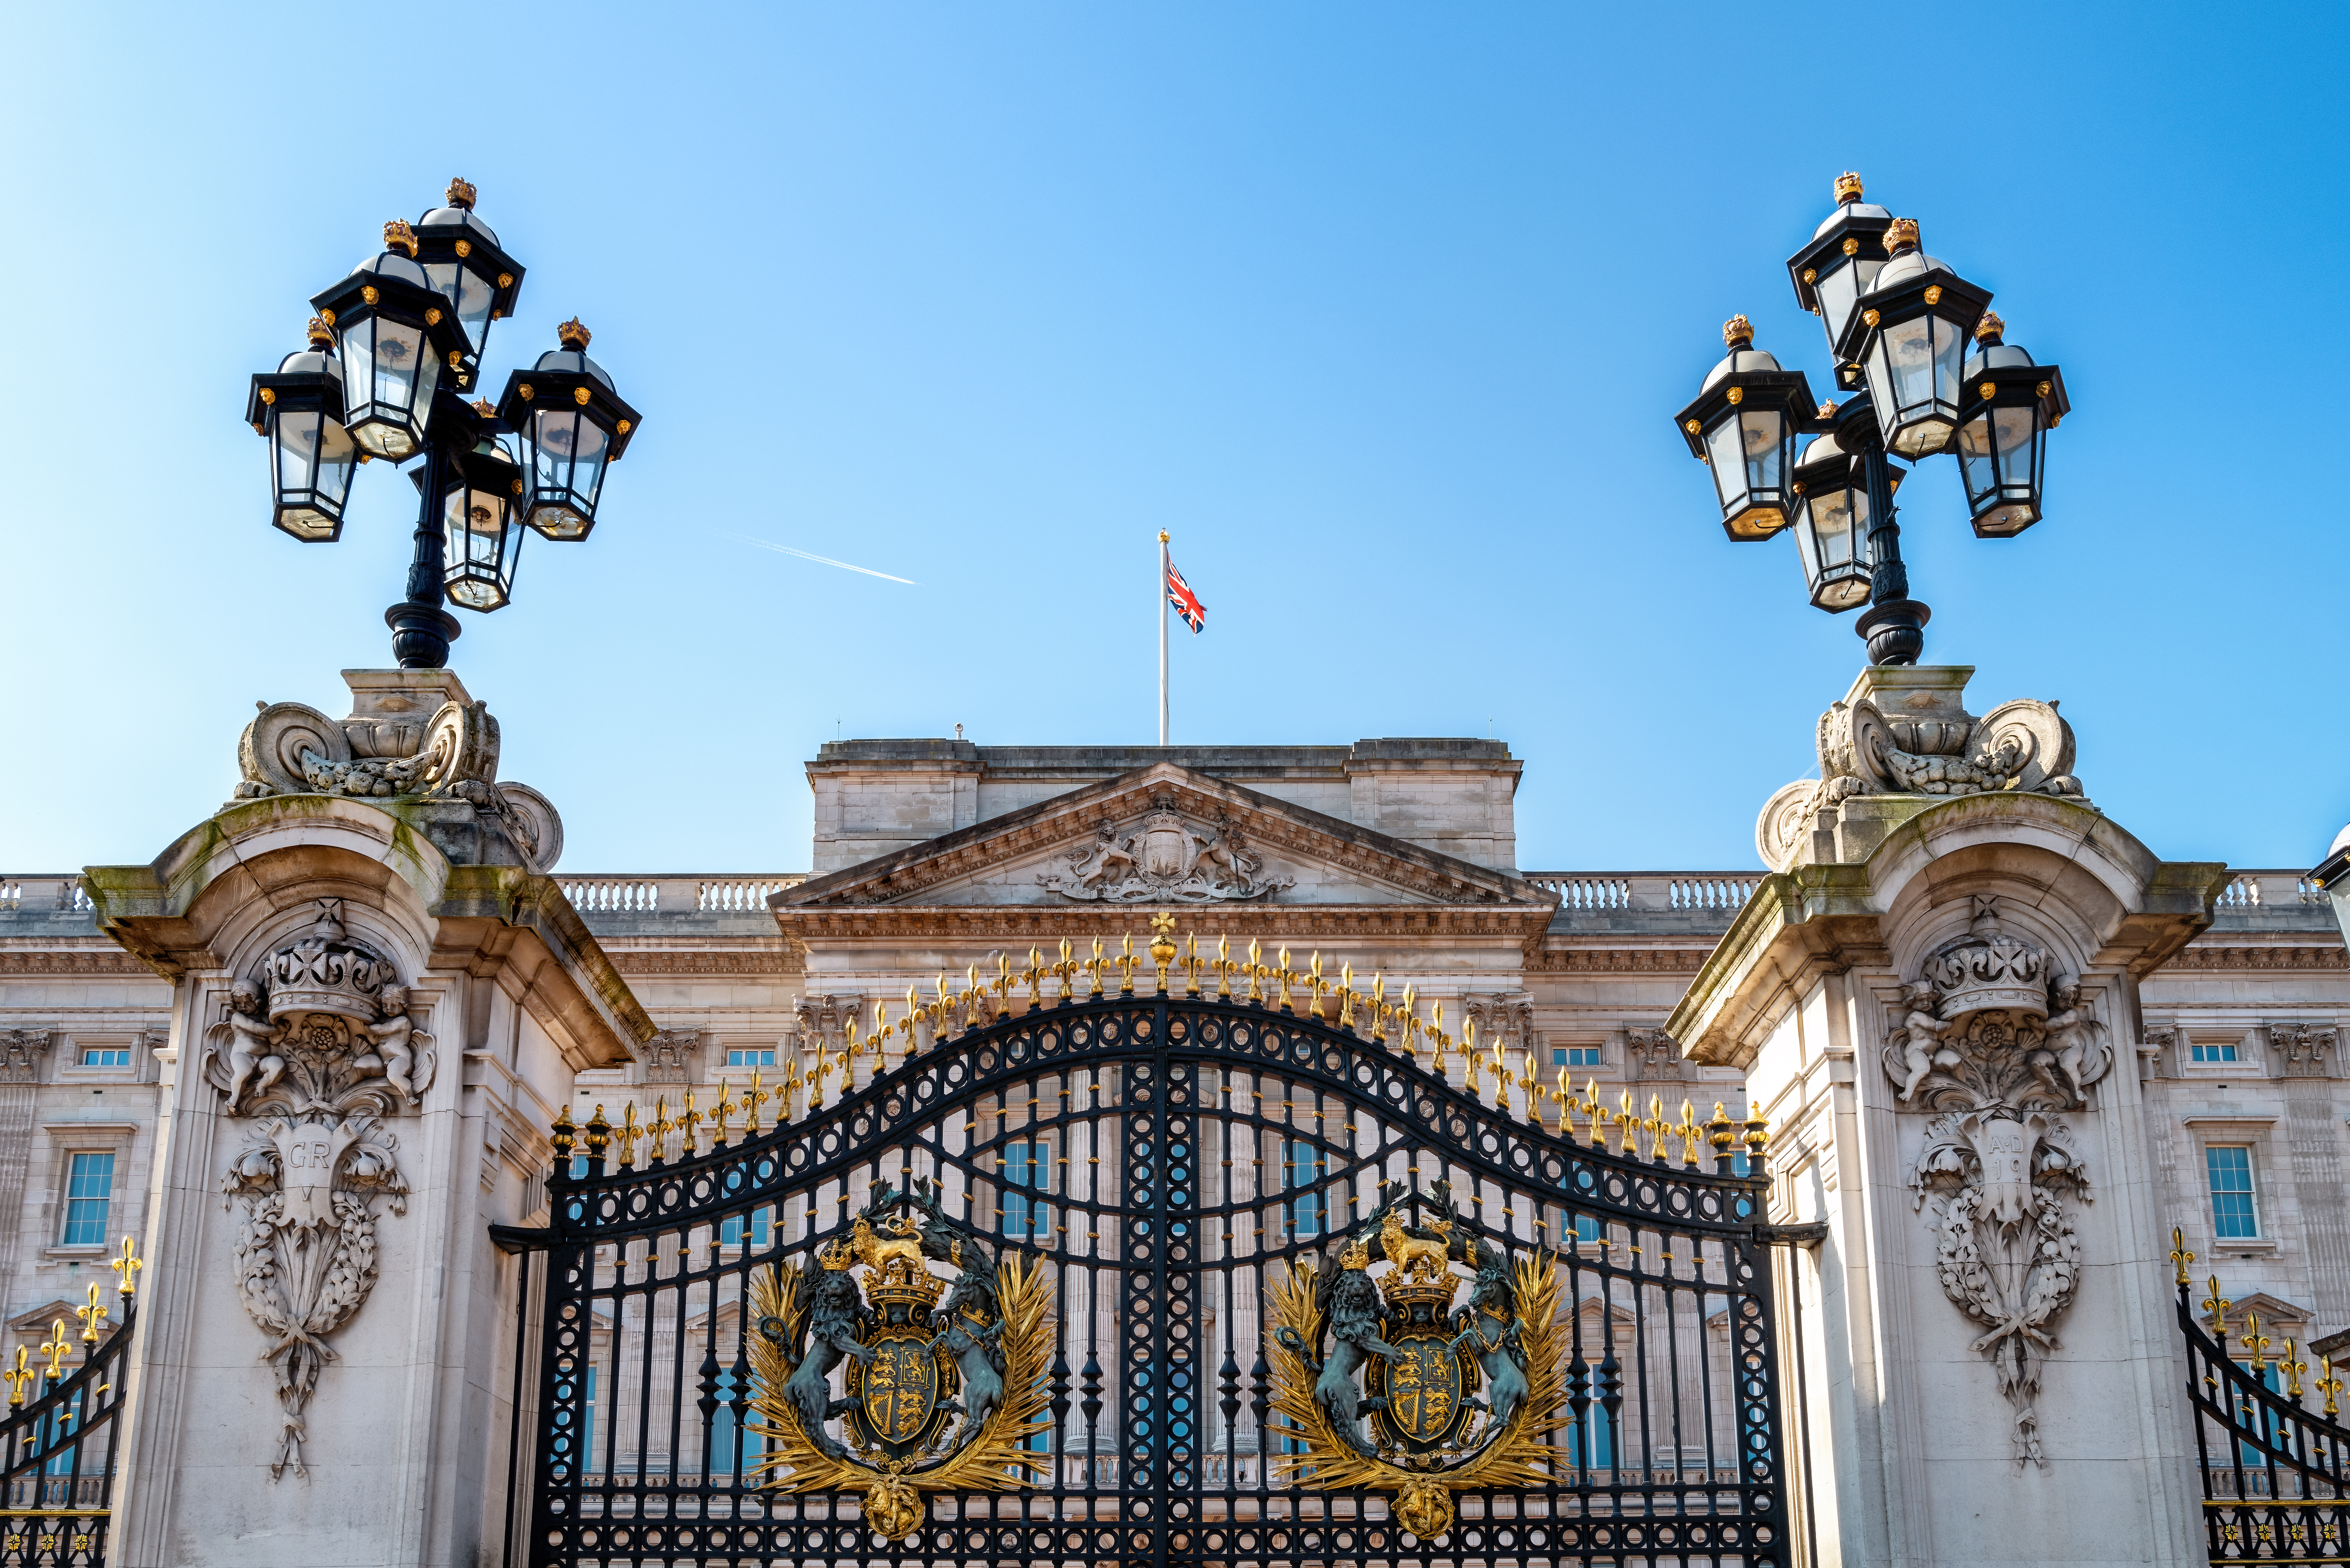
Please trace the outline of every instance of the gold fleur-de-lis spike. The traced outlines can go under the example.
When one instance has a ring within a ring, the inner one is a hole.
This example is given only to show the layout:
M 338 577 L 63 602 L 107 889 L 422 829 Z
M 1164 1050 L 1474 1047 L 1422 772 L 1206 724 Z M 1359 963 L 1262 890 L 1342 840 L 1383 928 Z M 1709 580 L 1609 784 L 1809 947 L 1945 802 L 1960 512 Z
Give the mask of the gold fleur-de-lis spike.
M 1105 955 L 1104 940 L 1097 936 L 1092 942 L 1093 956 L 1087 965 L 1089 981 L 1088 999 L 1103 996 L 1102 971 L 1109 961 Z
M 615 1131 L 615 1140 L 619 1148 L 618 1165 L 620 1169 L 633 1168 L 635 1162 L 635 1146 L 641 1133 L 637 1124 L 637 1111 L 632 1100 L 625 1103 L 622 1122 Z
M 727 1144 L 727 1119 L 735 1108 L 731 1097 L 728 1081 L 723 1077 L 718 1082 L 719 1096 L 711 1115 L 711 1119 L 714 1123 L 713 1147 Z
M 21 1345 L 16 1347 L 15 1366 L 0 1374 L 10 1385 L 9 1405 L 12 1408 L 21 1407 L 25 1398 L 24 1386 L 37 1376 L 28 1365 L 29 1354 L 28 1348 Z
M 47 1380 L 54 1381 L 63 1376 L 63 1363 L 72 1349 L 72 1342 L 67 1335 L 65 1319 L 57 1318 L 53 1321 L 52 1338 L 38 1347 L 37 1353 L 48 1359 L 49 1364 L 45 1372 Z
M 85 1345 L 95 1345 L 99 1341 L 101 1326 L 109 1315 L 109 1309 L 99 1301 L 100 1286 L 97 1282 L 92 1282 L 88 1288 L 88 1301 L 85 1306 L 75 1309 L 76 1316 L 83 1323 L 80 1337 Z
M 2196 1261 L 2195 1254 L 2186 1249 L 2182 1229 L 2175 1227 L 2173 1233 L 2174 1245 L 2169 1256 L 2176 1268 L 2176 1285 L 2184 1287 L 2189 1284 L 2189 1266 Z
M 1133 950 L 1133 938 L 1129 932 L 1122 934 L 1120 956 L 1114 961 L 1120 973 L 1119 995 L 1133 995 L 1133 971 L 1139 961 Z
M 1660 1095 L 1652 1093 L 1645 1125 L 1650 1136 L 1650 1158 L 1660 1161 L 1666 1157 L 1662 1140 L 1669 1129 L 1663 1118 L 1663 1106 Z
M 703 1118 L 702 1114 L 696 1108 L 692 1088 L 689 1085 L 684 1090 L 682 1108 L 678 1125 L 682 1131 L 682 1156 L 691 1158 L 697 1153 L 698 1129 Z
M 2320 1356 L 2324 1375 L 2314 1385 L 2324 1397 L 2324 1412 L 2329 1417 L 2339 1415 L 2338 1397 L 2343 1387 L 2343 1381 L 2335 1373 L 2330 1356 Z
M 892 1033 L 891 1027 L 886 1021 L 886 1003 L 878 998 L 874 1003 L 872 1033 L 868 1037 L 876 1075 L 887 1069 L 882 1043 Z
M 1353 1006 L 1355 995 L 1351 962 L 1342 963 L 1339 984 L 1336 992 L 1339 1002 L 1337 1023 L 1339 1027 L 1351 1031 L 1354 1026 Z
M 1277 981 L 1276 1004 L 1281 1011 L 1295 1012 L 1292 985 L 1295 976 L 1292 970 L 1289 950 L 1284 944 L 1278 950 L 1275 974 Z
M 2286 1344 L 2286 1355 L 2280 1359 L 2279 1366 L 2287 1376 L 2287 1394 L 2298 1403 L 2304 1396 L 2302 1377 L 2309 1369 L 2305 1359 L 2299 1358 L 2297 1344 L 2293 1338 L 2288 1337 Z
M 2220 1293 L 2220 1283 L 2215 1274 L 2209 1277 L 2210 1296 L 2201 1303 L 2210 1319 L 2210 1330 L 2223 1351 L 2227 1345 L 2229 1336 L 2226 1325 L 2226 1314 L 2233 1303 Z
M 136 1243 L 133 1237 L 126 1234 L 122 1239 L 120 1254 L 109 1265 L 118 1275 L 118 1294 L 125 1298 L 132 1296 L 135 1292 L 135 1274 L 146 1264 L 136 1254 Z
M 1388 1005 L 1385 1001 L 1383 972 L 1375 970 L 1370 994 L 1371 1039 L 1376 1043 L 1383 1045 L 1387 1044 L 1386 1024 L 1388 1013 Z
M 1230 956 L 1230 943 L 1228 935 L 1220 934 L 1217 940 L 1216 958 L 1209 965 L 1218 974 L 1217 1000 L 1228 1002 L 1232 998 L 1230 982 L 1234 967 Z
M 1305 982 L 1307 994 L 1307 1009 L 1309 1015 L 1319 1021 L 1325 1017 L 1320 1005 L 1321 997 L 1326 988 L 1322 974 L 1322 959 L 1317 949 L 1310 954 L 1308 970 Z
M 1261 982 L 1267 973 L 1261 961 L 1261 942 L 1253 937 L 1249 943 L 1245 973 L 1249 975 L 1249 987 L 1245 1000 L 1249 1002 L 1261 1004 L 1263 1000 Z
M 760 1071 L 755 1062 L 752 1069 L 750 1083 L 742 1098 L 742 1107 L 746 1122 L 746 1136 L 755 1137 L 760 1131 L 760 1107 L 772 1096 L 764 1090 Z
M 657 1096 L 654 1116 L 647 1130 L 650 1142 L 650 1161 L 657 1163 L 666 1161 L 666 1136 L 677 1125 L 667 1117 L 664 1096 Z
M 1618 1108 L 1615 1119 L 1620 1130 L 1619 1152 L 1626 1155 L 1637 1155 L 1636 1131 L 1639 1125 L 1632 1092 L 1627 1088 L 1622 1091 Z
M 2269 1337 L 2259 1333 L 2260 1324 L 2256 1314 L 2247 1313 L 2241 1342 L 2251 1353 L 2250 1368 L 2256 1377 L 2262 1375 L 2266 1368 L 2265 1352 L 2272 1342 Z

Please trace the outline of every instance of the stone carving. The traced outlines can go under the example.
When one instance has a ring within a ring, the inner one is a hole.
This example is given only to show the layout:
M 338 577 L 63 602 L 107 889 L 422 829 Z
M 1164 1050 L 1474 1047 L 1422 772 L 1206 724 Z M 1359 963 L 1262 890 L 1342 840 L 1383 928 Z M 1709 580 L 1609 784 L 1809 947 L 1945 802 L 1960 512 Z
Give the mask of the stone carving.
M 559 816 L 543 794 L 526 785 L 497 782 L 500 729 L 484 701 L 445 701 L 427 722 L 355 717 L 338 722 L 301 703 L 264 704 L 238 739 L 240 778 L 232 794 L 236 800 L 304 793 L 375 799 L 442 799 L 463 802 L 495 819 L 531 867 L 545 871 L 560 857 L 562 832 Z
M 863 998 L 858 995 L 839 996 L 827 994 L 804 997 L 795 1007 L 795 1033 L 799 1049 L 806 1051 L 837 1051 L 846 1046 L 848 1023 L 862 1014 Z
M 55 1033 L 50 1031 L 30 1031 L 18 1029 L 0 1032 L 0 1084 L 34 1084 L 39 1079 L 41 1059 L 51 1051 Z
M 1463 999 L 1466 1017 L 1475 1024 L 1480 1048 L 1499 1046 L 1506 1052 L 1534 1051 L 1539 1044 L 1533 1024 L 1533 1006 L 1529 993 L 1470 996 Z
M 2290 1066 L 2303 1066 L 2313 1072 L 2321 1069 L 2327 1056 L 2338 1044 L 2338 1032 L 2335 1028 L 2303 1023 L 2272 1023 L 2265 1026 L 2270 1043 Z
M 1952 709 L 1953 718 L 1893 718 L 1865 696 L 1850 702 L 1838 701 L 1821 716 L 1816 732 L 1821 778 L 1786 784 L 1767 802 L 1757 822 L 1757 847 L 1772 869 L 1784 871 L 1807 850 L 1817 813 L 1856 796 L 1881 794 L 1963 795 L 2012 791 L 2081 799 L 2083 788 L 2072 773 L 2075 739 L 2054 702 L 2025 700 L 2005 703 L 1979 719 Z
M 702 1032 L 698 1029 L 667 1029 L 657 1032 L 650 1041 L 639 1047 L 639 1059 L 644 1064 L 646 1083 L 686 1083 L 697 1081 L 699 1050 Z
M 1038 884 L 1064 897 L 1083 901 L 1131 902 L 1204 902 L 1263 898 L 1295 885 L 1295 877 L 1262 877 L 1263 858 L 1250 850 L 1240 826 L 1228 814 L 1220 816 L 1214 829 L 1196 828 L 1175 808 L 1171 796 L 1154 796 L 1149 809 L 1132 831 L 1123 833 L 1107 817 L 1097 824 L 1093 844 L 1064 854 L 1071 871 L 1039 875 Z
M 251 1125 L 221 1184 L 227 1206 L 242 1200 L 245 1215 L 234 1240 L 240 1293 L 248 1314 L 273 1341 L 262 1354 L 275 1370 L 282 1428 L 272 1479 L 290 1468 L 302 1478 L 306 1410 L 322 1367 L 337 1356 L 326 1339 L 360 1310 L 378 1275 L 374 1199 L 385 1197 L 393 1214 L 403 1212 L 407 1185 L 386 1119 L 417 1104 L 438 1068 L 432 1036 L 416 1027 L 393 962 L 347 933 L 340 899 L 325 898 L 307 933 L 270 954 L 255 974 L 233 984 L 220 1022 L 209 1028 L 199 1073 L 223 1094 L 224 1113 Z
M 2058 1346 L 2053 1325 L 2073 1302 L 2080 1264 L 2080 1246 L 2063 1196 L 2090 1200 L 2087 1176 L 2062 1113 L 2084 1106 L 2087 1090 L 2109 1072 L 2114 1056 L 2107 1033 L 2071 976 L 2053 975 L 2046 953 L 2034 943 L 2001 929 L 1994 898 L 1978 896 L 1968 934 L 1937 948 L 1904 992 L 1901 1022 L 1884 1044 L 1882 1065 L 1903 1106 L 1936 1113 L 1910 1179 L 1915 1207 L 1929 1210 L 1939 1278 L 1949 1300 L 1986 1330 L 1970 1346 L 1987 1358 L 2013 1412 L 2012 1451 L 2020 1466 L 2042 1462 L 2036 1408 L 2043 1362 Z
M 1627 1058 L 1638 1065 L 1640 1077 L 1678 1080 L 1682 1077 L 1682 1055 L 1679 1043 L 1663 1029 L 1627 1028 L 1626 1034 Z

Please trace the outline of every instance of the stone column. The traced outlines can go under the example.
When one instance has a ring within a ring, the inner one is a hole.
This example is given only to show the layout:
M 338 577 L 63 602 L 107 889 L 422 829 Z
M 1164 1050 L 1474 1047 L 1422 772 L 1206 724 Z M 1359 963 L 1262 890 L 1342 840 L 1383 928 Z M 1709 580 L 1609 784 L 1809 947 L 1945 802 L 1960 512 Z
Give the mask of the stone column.
M 339 725 L 305 710 L 274 728 L 267 710 L 245 735 L 241 796 L 146 865 L 88 871 L 99 927 L 175 985 L 121 1471 L 112 1561 L 125 1568 L 472 1564 L 494 1558 L 503 1533 L 519 1264 L 492 1245 L 488 1227 L 544 1217 L 546 1130 L 580 1070 L 624 1064 L 652 1026 L 540 863 L 560 831 L 542 796 L 494 782 L 495 727 L 445 672 L 352 672 L 359 712 Z
M 1871 670 L 1821 722 L 1822 779 L 1789 786 L 1767 806 L 1757 836 L 1773 867 L 1667 1025 L 1692 1058 L 1746 1069 L 1752 1106 L 1774 1125 L 1773 1220 L 1824 1222 L 1825 1239 L 1789 1260 L 1803 1319 L 1802 1361 L 1787 1354 L 1786 1437 L 1811 1495 L 1795 1507 L 1804 1560 L 1853 1565 L 2202 1563 L 2199 1490 L 2170 1300 L 2170 1246 L 2133 1049 L 2142 1037 L 2136 984 L 2207 924 L 2224 867 L 2165 863 L 2086 803 L 2071 774 L 2072 733 L 2049 703 L 2010 703 L 1978 720 L 1960 706 L 1966 669 Z

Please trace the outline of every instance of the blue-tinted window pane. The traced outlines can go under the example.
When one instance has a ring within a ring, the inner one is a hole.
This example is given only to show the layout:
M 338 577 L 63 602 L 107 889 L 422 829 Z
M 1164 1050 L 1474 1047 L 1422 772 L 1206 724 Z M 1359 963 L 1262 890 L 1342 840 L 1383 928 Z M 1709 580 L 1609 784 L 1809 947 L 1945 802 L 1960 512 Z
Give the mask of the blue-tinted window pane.
M 1575 1214 L 1573 1219 L 1574 1234 L 1578 1243 L 1586 1245 L 1601 1242 L 1604 1238 L 1603 1221 L 1596 1216 L 1586 1214 Z
M 1052 1230 L 1051 1206 L 1029 1196 L 1033 1193 L 1052 1190 L 1052 1147 L 1046 1140 L 1019 1140 L 1005 1146 L 1003 1171 L 1004 1180 L 1003 1234 L 1043 1242 L 1049 1239 Z
M 729 1048 L 726 1054 L 728 1067 L 774 1067 L 777 1056 L 775 1049 Z
M 1554 1065 L 1571 1067 L 1596 1067 L 1601 1065 L 1601 1048 L 1596 1046 L 1555 1046 L 1551 1053 Z
M 2249 1147 L 2240 1146 L 2209 1146 L 2206 1150 L 2207 1168 L 2213 1210 L 2215 1235 L 2220 1239 L 2254 1239 L 2259 1235 Z
M 1324 1213 L 1322 1194 L 1313 1190 L 1321 1179 L 1318 1151 L 1311 1142 L 1295 1139 L 1284 1144 L 1284 1188 L 1301 1194 L 1290 1200 L 1290 1218 L 1294 1234 L 1299 1237 L 1316 1236 L 1322 1232 Z
M 2239 1060 L 2235 1043 L 2216 1044 L 2195 1044 L 2191 1047 L 2191 1060 L 2197 1063 L 2232 1063 Z
M 93 1067 L 119 1067 L 130 1065 L 130 1053 L 129 1047 L 85 1049 L 82 1054 L 82 1065 Z
M 65 1245 L 104 1245 L 107 1240 L 109 1202 L 113 1177 L 114 1157 L 112 1153 L 77 1153 L 70 1157 L 66 1223 L 61 1243 Z
M 772 1209 L 763 1207 L 749 1215 L 750 1244 L 754 1250 L 763 1250 L 770 1244 Z M 743 1245 L 744 1233 L 744 1216 L 738 1215 L 726 1218 L 722 1223 L 721 1244 L 729 1247 L 737 1247 Z
M 714 1392 L 719 1403 L 711 1418 L 709 1465 L 710 1474 L 732 1475 L 736 1469 L 737 1419 L 732 1402 L 734 1397 L 732 1372 L 721 1371 Z M 741 1435 L 741 1460 L 746 1471 L 764 1452 L 763 1440 L 756 1430 L 744 1429 Z
M 586 1369 L 584 1383 L 584 1414 L 581 1429 L 582 1435 L 579 1466 L 582 1472 L 594 1469 L 596 1459 L 594 1441 L 597 1405 L 598 1372 L 592 1366 Z

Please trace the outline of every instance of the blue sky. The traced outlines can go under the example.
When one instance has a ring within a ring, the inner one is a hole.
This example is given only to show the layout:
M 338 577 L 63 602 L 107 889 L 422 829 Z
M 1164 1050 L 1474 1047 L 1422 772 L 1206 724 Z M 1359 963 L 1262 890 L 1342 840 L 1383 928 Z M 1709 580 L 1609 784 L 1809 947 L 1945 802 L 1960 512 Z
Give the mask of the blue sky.
M 2345 574 L 2341 307 L 2324 281 L 2343 254 L 2342 7 L 2052 6 L 1977 14 L 1549 5 L 905 5 L 488 11 L 413 5 L 374 32 L 306 7 L 32 7 L 17 15 L 0 78 L 14 242 L 1 250 L 0 514 L 6 547 L 0 869 L 149 859 L 227 795 L 236 733 L 261 698 L 347 711 L 338 669 L 383 664 L 413 495 L 383 464 L 364 470 L 343 542 L 306 547 L 269 529 L 262 443 L 240 422 L 248 376 L 298 344 L 307 300 L 462 173 L 527 275 L 519 313 L 491 337 L 492 385 L 576 312 L 644 422 L 587 545 L 525 545 L 515 605 L 466 625 L 452 665 L 503 721 L 505 775 L 543 788 L 565 814 L 569 869 L 789 869 L 807 865 L 806 757 L 833 736 L 968 734 L 983 743 L 1149 742 L 1155 717 L 1154 534 L 1164 527 L 1211 619 L 1175 643 L 1174 739 L 1252 743 L 1496 732 L 1521 754 L 1520 863 L 1533 868 L 1744 867 L 1762 801 L 1814 766 L 1813 723 L 1864 662 L 1851 622 L 1808 607 L 1791 541 L 1733 547 L 1669 419 L 1720 353 L 1719 322 L 1742 309 L 1764 347 L 1825 384 L 1825 350 L 1783 270 L 1846 167 L 1997 301 L 2013 340 L 2064 367 L 2075 411 L 2051 442 L 2049 520 L 2013 543 L 1972 539 L 1952 462 L 1933 459 L 1903 490 L 1905 540 L 1935 662 L 1975 664 L 1974 710 L 2022 695 L 2063 700 L 2091 796 L 2164 857 L 2310 865 L 2350 813 L 2331 585 Z M 910 587 L 756 548 L 743 535 L 913 579 Z M 1831 76 L 1824 28 L 1866 16 L 1870 32 L 1832 57 L 1866 74 Z

